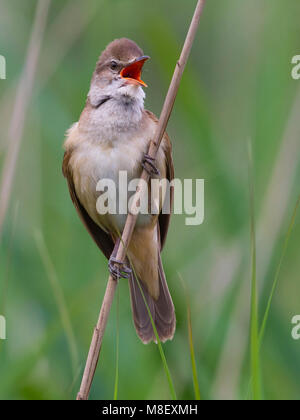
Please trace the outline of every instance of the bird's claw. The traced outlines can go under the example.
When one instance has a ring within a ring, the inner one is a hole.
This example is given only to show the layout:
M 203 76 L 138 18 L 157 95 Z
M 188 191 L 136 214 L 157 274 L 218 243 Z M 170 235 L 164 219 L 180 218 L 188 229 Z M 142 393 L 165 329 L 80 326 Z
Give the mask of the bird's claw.
M 109 270 L 110 273 L 115 280 L 117 280 L 121 278 L 128 279 L 130 278 L 132 271 L 129 267 L 128 267 L 122 262 L 113 257 L 111 257 L 108 264 Z
M 154 161 L 155 163 L 155 158 L 153 158 L 147 154 L 145 154 L 143 158 L 142 165 L 143 168 L 147 171 L 149 175 L 160 175 L 160 173 L 159 169 L 155 166 Z M 149 168 L 148 166 L 147 168 L 147 164 L 151 167 Z

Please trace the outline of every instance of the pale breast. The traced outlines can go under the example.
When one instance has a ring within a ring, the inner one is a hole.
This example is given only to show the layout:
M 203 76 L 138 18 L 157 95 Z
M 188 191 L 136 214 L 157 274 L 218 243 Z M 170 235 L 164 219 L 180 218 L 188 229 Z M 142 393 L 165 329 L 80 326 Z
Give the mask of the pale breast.
M 73 149 L 70 161 L 76 193 L 80 201 L 85 208 L 92 219 L 106 230 L 111 230 L 111 224 L 116 225 L 120 231 L 123 229 L 126 219 L 127 213 L 124 212 L 127 208 L 127 201 L 132 193 L 128 193 L 122 184 L 119 186 L 119 177 L 120 171 L 125 171 L 127 175 L 127 183 L 131 181 L 139 178 L 142 170 L 141 165 L 143 154 L 147 152 L 150 140 L 153 135 L 155 127 L 151 124 L 142 132 L 132 133 L 127 138 L 123 135 L 121 140 L 112 143 L 95 141 L 82 134 L 76 123 L 69 133 L 65 145 L 66 149 L 70 147 Z M 109 188 L 106 193 L 109 200 L 116 203 L 116 214 L 103 216 L 98 213 L 96 206 L 100 193 L 97 189 L 98 181 L 108 179 L 114 182 L 116 189 L 116 197 L 110 195 Z M 138 220 L 138 224 L 141 225 L 149 223 L 151 219 L 151 215 L 141 215 Z M 120 214 L 119 209 L 120 201 L 122 210 L 124 214 Z

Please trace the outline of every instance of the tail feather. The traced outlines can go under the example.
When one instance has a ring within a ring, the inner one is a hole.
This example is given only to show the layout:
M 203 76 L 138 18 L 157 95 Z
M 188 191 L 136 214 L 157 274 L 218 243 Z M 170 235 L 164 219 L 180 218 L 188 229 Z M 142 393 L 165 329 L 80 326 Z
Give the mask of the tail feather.
M 142 289 L 157 330 L 160 340 L 164 342 L 173 338 L 176 325 L 176 320 L 174 307 L 165 276 L 162 264 L 160 253 L 158 253 L 159 291 L 159 295 L 158 299 L 154 299 L 149 293 L 146 286 L 139 280 L 139 285 L 133 273 L 129 281 L 134 324 L 138 335 L 145 344 L 151 341 L 157 341 L 148 312 L 147 308 L 140 290 L 140 286 Z

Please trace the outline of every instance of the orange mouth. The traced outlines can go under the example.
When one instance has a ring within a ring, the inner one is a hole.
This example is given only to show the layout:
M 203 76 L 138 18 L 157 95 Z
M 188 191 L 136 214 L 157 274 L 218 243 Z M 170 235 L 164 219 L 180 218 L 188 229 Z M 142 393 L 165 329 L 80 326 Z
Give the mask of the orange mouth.
M 134 61 L 134 62 L 123 68 L 121 72 L 120 71 L 120 76 L 125 79 L 132 83 L 137 84 L 139 84 L 147 88 L 147 84 L 142 80 L 141 79 L 141 74 L 144 63 L 151 57 L 146 56 L 142 56 Z

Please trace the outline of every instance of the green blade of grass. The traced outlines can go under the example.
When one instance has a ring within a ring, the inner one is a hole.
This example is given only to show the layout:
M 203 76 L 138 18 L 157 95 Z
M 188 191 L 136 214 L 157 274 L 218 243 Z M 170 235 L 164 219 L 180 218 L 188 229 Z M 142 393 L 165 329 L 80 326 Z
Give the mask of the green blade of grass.
M 300 194 L 296 203 L 290 223 L 286 234 L 282 251 L 280 258 L 275 275 L 270 295 L 268 301 L 263 320 L 259 336 L 259 345 L 261 345 L 264 335 L 268 318 L 275 291 L 277 286 L 282 265 L 287 249 L 289 242 L 290 237 L 293 229 L 297 213 L 300 203 Z
M 156 338 L 159 351 L 162 361 L 164 369 L 166 374 L 169 387 L 171 395 L 173 400 L 177 400 L 176 392 L 174 386 L 169 368 L 167 362 L 158 333 L 154 322 L 151 313 L 150 309 L 147 303 L 146 299 L 139 281 L 137 277 L 136 278 L 137 282 L 147 309 L 151 322 Z
M 55 268 L 51 259 L 42 234 L 41 230 L 36 230 L 34 233 L 36 244 L 51 286 L 57 306 L 63 327 L 65 331 L 66 336 L 69 349 L 72 367 L 73 375 L 75 378 L 79 363 L 79 359 L 75 336 L 67 307 L 63 293 L 58 278 Z
M 199 383 L 198 379 L 196 362 L 195 355 L 193 340 L 192 328 L 191 315 L 190 301 L 189 296 L 185 282 L 180 273 L 178 273 L 178 275 L 181 281 L 184 288 L 186 297 L 187 313 L 188 332 L 189 342 L 189 346 L 191 359 L 193 378 L 194 391 L 195 395 L 195 400 L 201 400 L 201 397 Z
M 259 348 L 261 348 L 262 342 L 264 335 L 269 315 L 271 306 L 275 292 L 277 286 L 282 265 L 287 249 L 289 242 L 290 237 L 293 229 L 297 213 L 300 203 L 300 194 L 296 203 L 290 223 L 288 229 L 286 233 L 284 242 L 283 247 L 280 258 L 276 271 L 272 287 L 268 301 L 263 319 L 262 325 L 260 329 L 259 338 Z M 247 399 L 249 398 L 250 391 L 252 380 L 251 378 L 248 386 Z
M 148 312 L 150 319 L 155 335 L 157 342 L 158 347 L 167 379 L 171 395 L 173 400 L 177 400 L 176 392 L 175 389 L 167 362 L 157 330 L 154 322 L 152 316 L 150 309 L 147 303 L 146 299 L 139 281 L 132 261 L 127 251 L 126 255 L 128 259 L 138 284 L 138 286 L 141 292 L 144 302 Z M 117 227 L 116 226 L 116 230 L 120 239 L 124 245 L 121 234 Z
M 119 287 L 117 290 L 116 315 L 116 370 L 115 375 L 114 394 L 114 400 L 117 400 L 118 398 L 118 393 L 119 373 L 119 298 Z
M 3 281 L 0 298 L 0 313 L 5 313 L 5 309 L 6 299 L 9 281 L 11 273 L 12 265 L 13 243 L 15 236 L 17 223 L 19 212 L 19 201 L 16 202 L 15 208 L 13 217 L 11 230 L 9 238 L 9 241 L 7 249 L 6 266 L 6 272 Z
M 200 392 L 199 384 L 198 380 L 196 363 L 195 356 L 193 341 L 192 329 L 191 316 L 191 312 L 189 304 L 187 307 L 188 327 L 189 339 L 189 343 L 191 359 L 193 376 L 193 380 L 195 397 L 196 401 L 201 399 Z
M 158 333 L 154 322 L 152 316 L 150 309 L 148 305 L 143 291 L 134 268 L 134 266 L 129 256 L 127 255 L 128 258 L 136 279 L 145 304 L 149 315 L 150 319 L 154 332 L 156 338 L 159 351 L 162 361 L 163 365 L 166 375 L 171 395 L 173 400 L 177 400 L 176 392 L 175 389 L 169 368 L 167 362 Z
M 256 244 L 255 223 L 254 180 L 253 171 L 252 148 L 250 139 L 248 143 L 249 163 L 249 182 L 250 204 L 250 214 L 251 236 L 251 272 L 252 270 L 251 279 L 251 309 L 250 317 L 251 321 L 250 326 L 250 348 L 251 368 L 252 386 L 253 400 L 261 400 L 261 394 L 260 373 L 259 352 L 258 327 L 258 306 L 257 302 L 258 298 L 257 291 L 256 262 Z

